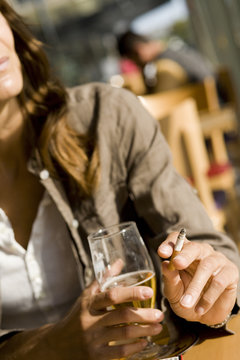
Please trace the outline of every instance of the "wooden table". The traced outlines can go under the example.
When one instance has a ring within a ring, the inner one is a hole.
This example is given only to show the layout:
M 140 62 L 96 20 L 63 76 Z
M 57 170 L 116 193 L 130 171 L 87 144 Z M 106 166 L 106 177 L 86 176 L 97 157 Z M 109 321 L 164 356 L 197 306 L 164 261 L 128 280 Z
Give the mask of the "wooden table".
M 231 319 L 229 322 L 228 328 L 236 333 L 232 335 L 211 339 L 207 339 L 189 349 L 183 356 L 183 360 L 239 360 L 240 358 L 240 314 Z

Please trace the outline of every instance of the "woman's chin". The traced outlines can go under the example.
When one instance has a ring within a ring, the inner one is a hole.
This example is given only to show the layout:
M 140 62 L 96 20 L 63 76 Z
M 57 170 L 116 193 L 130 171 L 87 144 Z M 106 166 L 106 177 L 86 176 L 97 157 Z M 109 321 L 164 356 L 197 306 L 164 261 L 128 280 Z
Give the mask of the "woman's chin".
M 3 101 L 5 101 L 12 98 L 17 96 L 22 91 L 23 83 L 21 75 L 17 80 L 16 77 L 7 76 L 4 78 L 3 76 L 2 80 L 0 76 L 0 102 Z

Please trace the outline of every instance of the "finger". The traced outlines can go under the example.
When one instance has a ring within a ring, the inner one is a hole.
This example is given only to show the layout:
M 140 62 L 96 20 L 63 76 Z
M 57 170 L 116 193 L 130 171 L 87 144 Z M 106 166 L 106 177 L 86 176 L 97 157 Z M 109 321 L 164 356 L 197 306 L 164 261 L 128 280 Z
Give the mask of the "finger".
M 179 270 L 181 270 L 185 269 L 191 265 L 194 261 L 199 260 L 199 261 L 206 257 L 210 255 L 214 252 L 215 253 L 212 247 L 208 244 L 203 244 L 195 242 L 186 241 L 181 251 L 173 260 L 174 267 Z
M 212 277 L 217 270 L 220 271 L 221 267 L 220 266 L 219 256 L 215 254 L 213 256 L 209 256 L 200 261 L 197 267 L 194 275 L 183 296 L 180 301 L 181 305 L 186 308 L 191 308 L 196 305 L 207 283 Z
M 113 344 L 110 346 L 107 345 L 100 348 L 98 352 L 98 356 L 101 360 L 105 360 L 125 358 L 135 353 L 139 353 L 141 351 L 146 347 L 147 343 L 148 342 L 144 339 L 139 339 L 139 340 L 133 343 L 126 344 L 120 345 L 115 345 Z
M 179 235 L 179 232 L 172 232 L 163 243 L 159 246 L 158 251 L 158 255 L 163 258 L 167 258 L 171 256 L 173 252 L 175 244 L 176 244 L 178 235 Z M 190 242 L 185 237 L 184 244 L 188 242 Z
M 213 307 L 219 309 L 216 311 L 212 311 L 212 309 L 211 309 L 207 312 L 201 316 L 201 322 L 211 325 L 220 323 L 225 320 L 232 310 L 236 301 L 237 292 L 235 288 L 233 289 L 226 289 L 216 301 Z M 208 315 L 211 314 L 211 316 Z
M 110 326 L 122 324 L 137 323 L 147 324 L 156 323 L 162 321 L 164 317 L 163 313 L 157 309 L 150 309 L 128 307 L 107 311 L 99 320 L 99 325 L 104 326 Z
M 173 271 L 169 270 L 168 265 L 169 265 L 169 261 L 164 261 L 162 264 L 162 277 L 164 289 L 164 294 L 170 303 L 178 303 L 181 298 L 184 292 L 184 288 L 182 280 L 180 276 L 179 271 L 175 270 Z
M 110 277 L 116 276 L 121 273 L 122 267 L 123 269 L 124 264 L 123 260 L 120 258 L 119 258 L 108 268 L 106 268 L 106 271 L 104 275 L 104 279 L 106 279 Z
M 140 338 L 138 337 L 152 336 L 156 335 L 160 333 L 162 329 L 162 325 L 158 323 L 150 325 L 142 325 L 136 324 L 111 327 L 105 329 L 101 336 L 98 337 L 98 339 L 95 339 L 95 344 L 108 343 L 112 341 L 126 340 Z
M 104 276 L 105 277 L 114 276 L 118 275 L 121 271 L 124 264 L 123 263 L 122 259 L 117 259 L 112 265 L 110 269 L 108 269 Z M 92 295 L 100 293 L 100 287 L 98 282 L 96 281 L 98 280 L 94 280 L 85 290 L 86 295 L 87 294 L 91 294 Z
M 225 266 L 219 271 L 213 275 L 210 283 L 206 291 L 202 295 L 196 307 L 196 311 L 200 317 L 201 316 L 208 312 L 211 308 L 222 295 L 224 293 L 229 295 L 229 299 L 235 299 L 235 295 L 237 290 L 237 273 L 235 277 L 236 271 L 231 267 Z M 224 302 L 222 297 L 223 307 L 226 309 L 227 306 L 232 306 L 232 302 L 227 299 Z
M 127 302 L 136 301 L 144 301 L 153 297 L 153 290 L 149 287 L 139 286 L 137 287 L 118 287 L 112 288 L 107 291 L 97 294 L 93 300 L 92 305 L 92 309 L 95 310 L 100 310 L 110 306 Z
M 171 256 L 173 251 L 173 249 L 177 239 L 179 233 L 177 232 L 172 232 L 172 233 L 168 235 L 166 240 L 162 242 L 160 246 L 159 246 L 157 251 L 159 256 L 163 258 L 167 258 Z

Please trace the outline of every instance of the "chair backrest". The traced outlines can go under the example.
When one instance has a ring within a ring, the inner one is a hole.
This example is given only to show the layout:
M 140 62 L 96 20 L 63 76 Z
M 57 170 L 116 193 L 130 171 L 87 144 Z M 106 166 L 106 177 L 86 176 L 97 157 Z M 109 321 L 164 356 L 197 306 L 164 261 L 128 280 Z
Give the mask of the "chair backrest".
M 185 70 L 177 62 L 170 59 L 163 58 L 159 60 L 158 60 L 154 63 L 156 67 L 157 75 L 157 81 L 154 87 L 154 92 L 167 91 L 165 90 L 175 89 L 182 86 L 187 84 L 188 82 L 188 76 Z
M 187 179 L 192 179 L 194 187 L 197 189 L 199 197 L 206 209 L 216 228 L 222 229 L 225 220 L 216 207 L 209 181 L 207 174 L 210 164 L 208 155 L 201 127 L 199 115 L 196 102 L 193 98 L 187 98 L 176 104 L 173 107 L 169 106 L 168 111 L 165 107 L 164 117 L 162 117 L 160 122 L 163 134 L 164 134 L 172 152 L 174 165 L 178 172 Z
M 170 110 L 185 99 L 191 97 L 196 100 L 197 107 L 199 111 L 204 110 L 213 111 L 211 110 L 216 110 L 220 107 L 217 93 L 215 81 L 213 78 L 209 77 L 200 83 L 191 84 L 180 87 L 176 89 L 170 90 L 148 95 L 139 96 L 139 99 L 152 115 L 154 117 L 159 120 L 160 120 L 166 116 L 168 116 Z

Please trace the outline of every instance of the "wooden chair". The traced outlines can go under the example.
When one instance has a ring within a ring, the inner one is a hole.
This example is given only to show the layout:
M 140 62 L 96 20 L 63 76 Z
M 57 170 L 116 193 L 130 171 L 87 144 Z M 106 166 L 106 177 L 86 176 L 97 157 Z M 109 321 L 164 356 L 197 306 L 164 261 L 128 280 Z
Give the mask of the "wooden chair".
M 189 98 L 180 103 L 173 109 L 168 118 L 162 119 L 161 124 L 163 131 L 172 151 L 174 164 L 178 171 L 185 177 L 192 177 L 193 183 L 197 190 L 200 198 L 206 209 L 216 229 L 221 231 L 225 229 L 229 233 L 239 246 L 239 220 L 240 208 L 238 198 L 235 192 L 234 175 L 228 175 L 220 176 L 216 175 L 212 177 L 207 176 L 209 165 L 209 159 L 205 144 L 198 112 L 196 105 L 193 99 Z M 217 207 L 214 200 L 212 190 L 214 180 L 216 183 L 214 188 L 224 188 L 224 181 L 232 184 L 232 188 L 227 189 L 231 196 L 231 200 L 227 202 L 222 210 Z M 229 180 L 223 176 L 230 176 Z
M 168 118 L 162 119 L 161 123 L 162 129 L 172 151 L 174 164 L 179 173 L 186 178 L 192 178 L 194 186 L 197 190 L 199 197 L 206 209 L 214 225 L 218 230 L 222 230 L 226 220 L 223 211 L 218 209 L 215 203 L 207 174 L 209 167 L 209 160 L 201 127 L 197 108 L 194 99 L 189 98 L 183 101 L 174 108 L 169 114 Z
M 213 111 L 219 109 L 219 103 L 216 88 L 215 82 L 213 78 L 209 77 L 202 82 L 191 84 L 185 85 L 178 88 L 147 95 L 142 95 L 141 98 L 146 100 L 146 105 L 150 110 L 156 118 L 162 118 L 165 116 L 165 112 L 168 113 L 169 105 L 173 106 L 179 103 L 183 100 L 190 97 L 194 98 L 196 102 L 199 111 Z
M 224 68 L 219 69 L 219 78 L 223 88 L 224 85 L 230 102 L 221 106 L 219 100 L 215 79 L 211 77 L 206 78 L 203 82 L 185 85 L 185 74 L 176 68 L 177 64 L 169 65 L 170 60 L 164 59 L 158 65 L 162 68 L 159 72 L 162 76 L 159 86 L 159 92 L 150 95 L 146 95 L 146 89 L 143 78 L 141 73 L 120 74 L 121 80 L 121 86 L 128 89 L 137 95 L 143 97 L 147 106 L 154 117 L 159 118 L 164 117 L 165 102 L 167 105 L 167 109 L 170 102 L 173 106 L 189 97 L 195 98 L 200 115 L 202 130 L 206 139 L 210 139 L 212 161 L 217 164 L 224 164 L 229 162 L 229 158 L 226 149 L 224 137 L 225 133 L 233 132 L 237 133 L 237 116 L 238 110 L 236 105 L 237 103 L 234 88 L 228 71 Z M 169 87 L 173 87 L 172 78 L 174 78 L 176 89 L 161 91 Z
M 228 109 L 224 112 L 220 107 L 217 94 L 215 82 L 213 78 L 208 78 L 202 83 L 189 85 L 176 89 L 149 95 L 140 96 L 139 98 L 143 104 L 148 110 L 157 120 L 161 120 L 169 115 L 169 109 L 172 109 L 185 99 L 190 97 L 195 100 L 199 114 L 201 130 L 206 139 L 210 139 L 211 147 L 211 162 L 209 165 L 208 173 L 212 190 L 223 190 L 231 193 L 234 188 L 235 179 L 234 172 L 230 164 L 224 137 L 225 132 L 236 130 L 237 126 L 236 114 Z M 213 167 L 211 170 L 211 163 Z

